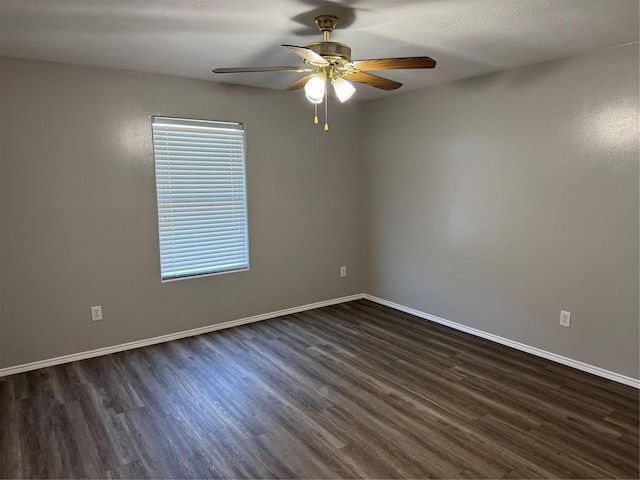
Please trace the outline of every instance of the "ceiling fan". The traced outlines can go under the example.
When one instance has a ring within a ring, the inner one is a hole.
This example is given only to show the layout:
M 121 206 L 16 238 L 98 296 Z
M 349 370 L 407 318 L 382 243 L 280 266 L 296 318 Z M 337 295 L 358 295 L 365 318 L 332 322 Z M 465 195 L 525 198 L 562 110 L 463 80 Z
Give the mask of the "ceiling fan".
M 343 103 L 354 94 L 355 88 L 348 80 L 384 90 L 394 90 L 402 86 L 401 83 L 366 72 L 369 71 L 400 69 L 434 68 L 437 62 L 428 57 L 416 57 L 382 58 L 351 61 L 351 48 L 346 44 L 329 41 L 329 35 L 336 26 L 338 19 L 335 15 L 320 15 L 315 18 L 315 22 L 323 35 L 323 41 L 309 43 L 304 46 L 283 45 L 303 60 L 304 66 L 243 67 L 219 68 L 214 69 L 213 73 L 277 72 L 281 71 L 303 73 L 307 73 L 285 89 L 291 91 L 304 88 L 307 99 L 316 105 L 316 114 L 313 122 L 318 124 L 317 113 L 317 105 L 325 101 L 325 121 L 324 130 L 328 131 L 327 106 L 328 90 L 325 85 L 330 82 L 338 99 Z

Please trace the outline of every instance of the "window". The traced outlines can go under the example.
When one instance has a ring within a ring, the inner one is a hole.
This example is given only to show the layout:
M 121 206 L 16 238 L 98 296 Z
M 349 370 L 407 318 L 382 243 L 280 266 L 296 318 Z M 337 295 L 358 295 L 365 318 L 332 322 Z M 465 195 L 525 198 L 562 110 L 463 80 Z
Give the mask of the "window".
M 245 144 L 244 125 L 236 123 L 184 119 L 155 116 L 152 120 L 159 230 L 161 276 L 163 281 L 249 269 L 245 168 Z

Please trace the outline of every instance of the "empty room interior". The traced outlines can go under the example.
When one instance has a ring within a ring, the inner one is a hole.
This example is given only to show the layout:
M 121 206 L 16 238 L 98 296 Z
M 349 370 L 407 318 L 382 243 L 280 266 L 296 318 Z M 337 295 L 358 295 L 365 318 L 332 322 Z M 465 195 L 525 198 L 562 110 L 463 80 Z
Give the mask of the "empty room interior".
M 638 0 L 208 1 L 1 0 L 0 5 L 0 478 L 639 478 L 639 399 L 640 379 L 639 4 Z

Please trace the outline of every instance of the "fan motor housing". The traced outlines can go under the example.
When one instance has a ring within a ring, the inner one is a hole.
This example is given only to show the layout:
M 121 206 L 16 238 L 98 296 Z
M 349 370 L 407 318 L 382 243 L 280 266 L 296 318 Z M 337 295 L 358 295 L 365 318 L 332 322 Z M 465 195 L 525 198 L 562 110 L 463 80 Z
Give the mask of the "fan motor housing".
M 351 49 L 348 45 L 336 42 L 324 41 L 322 42 L 313 42 L 306 45 L 305 46 L 323 57 L 337 57 L 347 62 L 351 62 Z

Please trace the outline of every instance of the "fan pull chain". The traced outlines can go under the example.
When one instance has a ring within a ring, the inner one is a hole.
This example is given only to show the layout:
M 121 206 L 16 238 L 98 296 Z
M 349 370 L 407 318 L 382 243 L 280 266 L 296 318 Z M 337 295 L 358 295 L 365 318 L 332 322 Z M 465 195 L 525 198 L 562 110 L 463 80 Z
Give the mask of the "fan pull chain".
M 314 118 L 313 122 L 316 126 L 319 122 L 318 119 L 317 108 L 317 104 L 314 104 Z
M 329 130 L 328 121 L 328 89 L 329 88 L 325 89 L 325 97 L 324 101 L 325 111 L 325 121 L 324 130 L 325 132 Z

